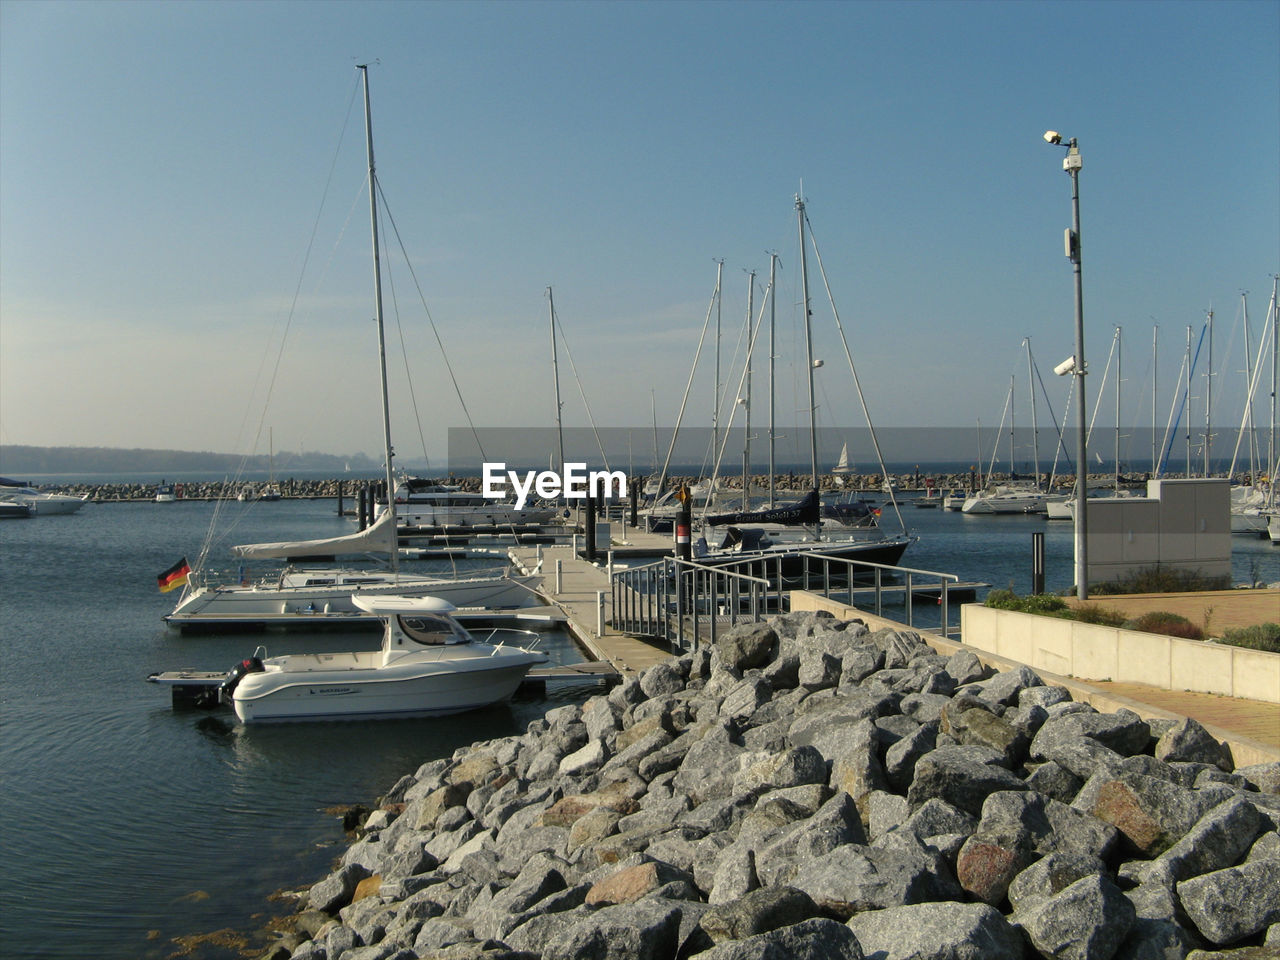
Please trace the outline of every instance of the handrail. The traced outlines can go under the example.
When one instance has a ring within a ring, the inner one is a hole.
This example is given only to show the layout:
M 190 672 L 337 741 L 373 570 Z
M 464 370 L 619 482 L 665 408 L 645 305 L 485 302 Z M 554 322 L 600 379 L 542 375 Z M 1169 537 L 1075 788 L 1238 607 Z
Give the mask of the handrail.
M 871 569 L 874 573 L 875 616 L 882 616 L 884 586 L 882 576 L 885 570 L 905 575 L 904 581 L 900 588 L 904 591 L 904 602 L 907 626 L 913 626 L 913 607 L 911 601 L 913 590 L 913 575 L 932 577 L 939 579 L 940 631 L 944 636 L 949 635 L 949 621 L 948 582 L 959 583 L 959 576 L 955 574 L 858 560 L 805 551 L 796 555 L 805 558 L 804 583 L 810 583 L 809 560 L 815 560 L 823 563 L 823 595 L 831 598 L 830 567 L 831 562 L 843 564 L 848 568 L 847 582 L 852 584 L 854 567 Z M 896 583 L 887 589 L 900 589 Z

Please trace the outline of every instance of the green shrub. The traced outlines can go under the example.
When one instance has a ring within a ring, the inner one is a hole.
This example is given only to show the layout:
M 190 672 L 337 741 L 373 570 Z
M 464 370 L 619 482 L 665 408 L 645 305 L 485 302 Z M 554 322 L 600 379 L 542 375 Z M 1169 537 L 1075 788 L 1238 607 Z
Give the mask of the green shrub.
M 1124 628 L 1146 632 L 1193 640 L 1204 640 L 1203 631 L 1184 617 L 1170 612 L 1152 611 L 1141 615 L 1135 619 L 1124 623 Z
M 1095 604 L 1086 603 L 1073 609 L 1070 614 L 1072 618 L 1081 622 L 1098 625 L 1118 627 L 1123 626 L 1126 622 L 1125 615 L 1115 610 L 1099 606 Z
M 1226 631 L 1220 642 L 1226 644 L 1275 653 L 1280 653 L 1280 623 L 1265 623 L 1258 625 L 1242 628 L 1237 628 Z
M 1060 614 L 1067 609 L 1066 601 L 1061 597 L 1049 594 L 1021 597 L 1006 588 L 989 591 L 983 604 L 988 607 L 1027 613 L 1053 615 Z

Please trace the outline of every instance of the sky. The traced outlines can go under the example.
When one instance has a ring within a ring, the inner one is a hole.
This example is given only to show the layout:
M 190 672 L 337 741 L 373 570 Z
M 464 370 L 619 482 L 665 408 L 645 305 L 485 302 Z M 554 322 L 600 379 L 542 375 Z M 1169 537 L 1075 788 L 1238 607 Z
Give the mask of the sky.
M 774 415 L 779 426 L 808 419 L 796 194 L 803 194 L 816 248 L 807 250 L 818 421 L 824 430 L 867 426 L 853 375 L 876 430 L 1000 424 L 1013 379 L 1014 417 L 1029 422 L 1027 346 L 1043 383 L 1039 420 L 1075 418 L 1053 368 L 1074 350 L 1073 278 L 1062 235 L 1071 222 L 1071 181 L 1044 130 L 1078 138 L 1087 410 L 1112 425 L 1115 383 L 1102 384 L 1116 326 L 1122 328 L 1122 420 L 1150 425 L 1154 376 L 1159 425 L 1168 419 L 1187 345 L 1213 309 L 1213 363 L 1198 361 L 1189 419 L 1201 418 L 1209 388 L 1214 422 L 1237 426 L 1245 400 L 1245 305 L 1256 355 L 1280 261 L 1280 3 L 1274 2 L 425 2 L 0 2 L 0 445 L 132 447 L 243 453 L 313 451 L 381 457 L 382 431 L 359 62 L 370 64 L 393 436 L 398 458 L 441 457 L 449 428 L 555 426 L 548 288 L 554 293 L 563 424 L 638 429 L 674 424 L 688 389 L 684 425 L 710 427 L 715 401 L 715 327 L 720 324 L 722 427 L 739 392 L 749 280 L 758 312 L 776 255 Z M 765 310 L 754 353 L 752 424 L 764 420 L 769 313 Z M 1264 376 L 1254 415 L 1269 417 Z

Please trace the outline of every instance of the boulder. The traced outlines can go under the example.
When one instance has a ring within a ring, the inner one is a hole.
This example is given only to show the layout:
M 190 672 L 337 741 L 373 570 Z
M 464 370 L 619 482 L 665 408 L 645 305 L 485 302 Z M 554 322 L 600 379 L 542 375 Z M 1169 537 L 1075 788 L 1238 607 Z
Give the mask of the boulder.
M 991 960 L 995 958 L 1020 958 L 1023 953 L 1022 938 L 999 911 L 986 904 L 944 902 L 915 904 L 858 913 L 848 921 L 848 925 L 866 955 L 881 960 Z

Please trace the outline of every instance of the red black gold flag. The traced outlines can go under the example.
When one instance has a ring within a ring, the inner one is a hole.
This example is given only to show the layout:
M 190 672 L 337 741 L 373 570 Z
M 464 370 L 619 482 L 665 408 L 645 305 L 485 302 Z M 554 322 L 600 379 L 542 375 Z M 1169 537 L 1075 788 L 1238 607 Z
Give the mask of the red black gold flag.
M 187 583 L 190 570 L 187 560 L 184 556 L 183 558 L 158 576 L 158 587 L 161 592 L 167 592 Z

